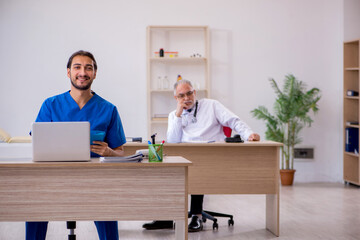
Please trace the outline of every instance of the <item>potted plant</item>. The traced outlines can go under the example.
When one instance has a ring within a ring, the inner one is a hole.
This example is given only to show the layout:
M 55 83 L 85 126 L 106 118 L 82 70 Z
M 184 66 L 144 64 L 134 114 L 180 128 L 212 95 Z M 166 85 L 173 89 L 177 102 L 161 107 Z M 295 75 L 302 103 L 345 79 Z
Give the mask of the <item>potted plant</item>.
M 308 126 L 310 127 L 313 121 L 309 114 L 312 109 L 313 114 L 319 110 L 317 104 L 320 99 L 320 90 L 317 88 L 313 88 L 307 92 L 305 84 L 301 81 L 297 80 L 292 74 L 285 76 L 285 80 L 283 90 L 280 90 L 274 79 L 270 79 L 270 83 L 276 94 L 276 98 L 273 109 L 274 109 L 274 114 L 272 115 L 265 106 L 260 106 L 252 111 L 253 116 L 258 119 L 265 120 L 267 128 L 265 134 L 266 139 L 283 143 L 283 147 L 281 147 L 281 168 L 280 173 L 282 185 L 292 185 L 295 171 L 293 163 L 294 161 L 294 147 L 302 141 L 300 137 L 300 132 L 304 127 Z M 289 177 L 284 176 L 289 174 Z M 286 184 L 286 179 L 288 180 Z

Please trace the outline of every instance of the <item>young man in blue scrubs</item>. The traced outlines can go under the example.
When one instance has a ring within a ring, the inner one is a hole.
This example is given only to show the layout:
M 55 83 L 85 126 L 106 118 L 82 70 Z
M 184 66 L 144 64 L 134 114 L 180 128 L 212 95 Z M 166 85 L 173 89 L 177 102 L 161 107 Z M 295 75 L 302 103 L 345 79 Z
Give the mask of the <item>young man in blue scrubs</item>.
M 69 60 L 67 66 L 67 75 L 70 79 L 71 83 L 71 90 L 61 94 L 49 98 L 44 101 L 37 117 L 36 122 L 84 121 L 89 121 L 91 130 L 100 130 L 106 133 L 104 142 L 98 141 L 92 142 L 97 145 L 91 145 L 91 157 L 104 156 L 121 156 L 125 153 L 122 145 L 126 143 L 125 135 L 119 114 L 115 106 L 101 97 L 91 90 L 92 81 L 96 78 L 97 68 L 97 64 L 93 55 L 90 52 L 80 51 L 73 53 Z M 95 221 L 96 226 L 100 240 L 119 240 L 117 221 Z M 46 236 L 48 222 L 26 222 L 26 240 L 45 240 Z

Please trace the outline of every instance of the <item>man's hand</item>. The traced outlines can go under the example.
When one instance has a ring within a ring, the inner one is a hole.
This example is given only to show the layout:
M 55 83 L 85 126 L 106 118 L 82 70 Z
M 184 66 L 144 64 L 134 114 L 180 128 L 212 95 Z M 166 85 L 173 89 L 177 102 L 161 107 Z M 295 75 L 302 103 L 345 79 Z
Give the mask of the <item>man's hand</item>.
M 184 109 L 187 109 L 187 105 L 185 104 L 185 100 L 183 99 L 178 99 L 177 102 L 177 106 L 175 114 L 178 117 L 180 117 Z
M 93 144 L 97 144 L 95 145 L 91 145 L 90 148 L 91 152 L 93 152 L 97 154 L 105 157 L 108 156 L 123 156 L 124 154 L 124 150 L 123 146 L 120 146 L 113 149 L 107 146 L 109 145 L 105 142 L 99 141 L 93 141 Z
M 248 141 L 260 141 L 260 136 L 258 134 L 254 133 L 250 135 L 248 139 Z
M 104 156 L 112 156 L 112 149 L 107 146 L 109 145 L 105 142 L 99 141 L 93 141 L 93 144 L 97 144 L 95 145 L 91 145 L 90 148 L 91 152 L 93 152 L 99 155 Z

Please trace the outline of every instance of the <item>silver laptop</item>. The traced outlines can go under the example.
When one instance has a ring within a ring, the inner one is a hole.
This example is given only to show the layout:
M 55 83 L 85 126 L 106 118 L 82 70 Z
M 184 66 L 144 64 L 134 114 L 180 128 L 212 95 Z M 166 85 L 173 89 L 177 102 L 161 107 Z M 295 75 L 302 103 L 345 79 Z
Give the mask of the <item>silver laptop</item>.
M 32 124 L 32 134 L 33 156 L 33 161 L 90 161 L 90 122 L 36 122 Z

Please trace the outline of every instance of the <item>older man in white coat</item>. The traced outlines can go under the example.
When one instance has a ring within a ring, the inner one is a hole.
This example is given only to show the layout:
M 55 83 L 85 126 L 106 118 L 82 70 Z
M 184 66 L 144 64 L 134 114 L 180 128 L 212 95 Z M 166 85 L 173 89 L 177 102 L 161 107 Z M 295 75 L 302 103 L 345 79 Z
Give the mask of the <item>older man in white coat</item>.
M 244 140 L 251 141 L 260 141 L 260 136 L 252 131 L 247 124 L 240 120 L 241 119 L 216 100 L 206 99 L 196 100 L 196 91 L 189 80 L 180 80 L 174 84 L 174 97 L 177 102 L 177 108 L 169 114 L 168 123 L 167 142 L 171 143 L 205 141 L 224 141 L 224 137 L 223 126 L 229 127 L 240 135 Z M 203 210 L 203 199 L 204 195 L 191 195 L 191 204 L 190 211 L 192 218 L 188 228 L 190 232 L 202 231 L 203 227 L 201 214 Z M 145 224 L 142 226 L 147 229 L 153 229 L 170 228 L 174 225 L 172 221 L 155 221 Z

